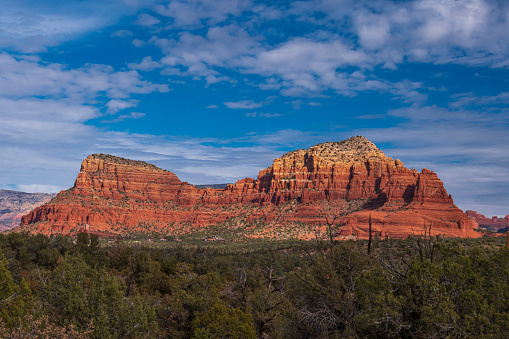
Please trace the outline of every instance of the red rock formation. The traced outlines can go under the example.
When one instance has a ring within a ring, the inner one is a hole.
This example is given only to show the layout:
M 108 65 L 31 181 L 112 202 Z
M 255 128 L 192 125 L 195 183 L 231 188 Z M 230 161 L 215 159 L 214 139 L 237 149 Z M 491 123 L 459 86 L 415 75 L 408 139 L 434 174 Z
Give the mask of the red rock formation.
M 479 236 L 473 230 L 477 225 L 453 204 L 452 199 L 435 173 L 426 169 L 419 172 L 405 168 L 402 162 L 386 156 L 372 143 L 363 137 L 357 136 L 341 142 L 330 142 L 317 145 L 305 150 L 292 151 L 275 160 L 269 168 L 260 171 L 257 179 L 243 179 L 222 189 L 200 189 L 179 180 L 175 174 L 146 163 L 100 154 L 90 155 L 83 161 L 80 172 L 73 188 L 62 192 L 49 203 L 36 209 L 22 218 L 20 229 L 45 233 L 60 232 L 65 233 L 74 232 L 85 223 L 95 230 L 119 234 L 136 232 L 185 233 L 198 228 L 223 222 L 240 223 L 249 226 L 262 222 L 271 227 L 283 226 L 287 229 L 303 223 L 314 225 L 324 224 L 323 204 L 334 204 L 338 212 L 349 213 L 338 220 L 345 224 L 344 232 L 366 237 L 368 216 L 372 215 L 373 229 L 377 232 L 391 236 L 405 237 L 411 234 L 420 234 L 422 227 L 431 227 L 433 233 L 454 236 Z M 352 210 L 352 201 L 363 202 Z M 263 237 L 267 232 L 262 228 L 257 231 Z
M 488 229 L 494 231 L 504 231 L 509 228 L 509 215 L 507 215 L 503 218 L 499 218 L 496 216 L 494 216 L 490 219 L 481 214 L 480 214 L 475 211 L 467 210 L 466 215 L 472 218 L 478 223 L 480 227 Z

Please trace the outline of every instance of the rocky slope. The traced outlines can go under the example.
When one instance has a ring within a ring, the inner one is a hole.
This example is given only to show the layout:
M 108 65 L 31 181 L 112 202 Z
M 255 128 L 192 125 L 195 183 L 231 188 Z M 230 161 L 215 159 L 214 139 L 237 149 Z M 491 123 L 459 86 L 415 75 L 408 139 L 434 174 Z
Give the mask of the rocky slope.
M 22 216 L 37 207 L 47 202 L 56 195 L 55 194 L 35 193 L 28 193 L 9 190 L 0 190 L 0 231 L 10 229 L 19 225 Z
M 339 235 L 367 236 L 368 220 L 371 215 L 374 232 L 381 236 L 405 237 L 411 234 L 421 234 L 424 228 L 431 228 L 432 234 L 444 234 L 448 236 L 474 237 L 480 234 L 472 230 L 478 225 L 454 205 L 452 199 L 435 173 L 426 169 L 420 172 L 406 168 L 401 161 L 388 157 L 366 138 L 358 136 L 344 141 L 323 143 L 304 150 L 292 151 L 275 160 L 269 168 L 260 171 L 257 179 L 245 178 L 222 189 L 201 189 L 180 180 L 173 173 L 143 162 L 129 160 L 108 155 L 96 154 L 88 156 L 83 162 L 74 187 L 61 193 L 49 203 L 36 209 L 22 219 L 20 230 L 47 233 L 72 233 L 84 228 L 118 234 L 155 232 L 159 233 L 180 234 L 220 223 L 235 227 L 252 236 L 272 237 L 284 234 L 305 238 L 325 229 L 326 216 L 331 213 L 340 217 L 335 221 L 344 224 Z
M 475 211 L 467 210 L 466 213 L 468 216 L 476 220 L 480 227 L 495 232 L 506 232 L 509 228 L 509 215 L 507 215 L 503 218 L 499 218 L 496 216 L 491 217 L 493 218 L 488 218 L 481 214 L 480 214 Z

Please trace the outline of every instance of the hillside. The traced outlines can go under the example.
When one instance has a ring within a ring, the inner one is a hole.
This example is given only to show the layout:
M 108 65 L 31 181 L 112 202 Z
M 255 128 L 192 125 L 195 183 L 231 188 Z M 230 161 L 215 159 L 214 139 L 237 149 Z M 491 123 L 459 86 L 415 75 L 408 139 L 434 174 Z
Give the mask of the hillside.
M 36 193 L 28 193 L 9 190 L 0 190 L 0 231 L 6 230 L 18 226 L 22 216 L 37 207 L 51 200 L 56 194 Z
M 469 217 L 473 218 L 479 225 L 479 227 L 483 228 L 489 231 L 501 233 L 506 233 L 509 229 L 509 214 L 503 218 L 499 218 L 495 216 L 488 218 L 483 215 L 471 210 L 467 210 L 466 213 Z

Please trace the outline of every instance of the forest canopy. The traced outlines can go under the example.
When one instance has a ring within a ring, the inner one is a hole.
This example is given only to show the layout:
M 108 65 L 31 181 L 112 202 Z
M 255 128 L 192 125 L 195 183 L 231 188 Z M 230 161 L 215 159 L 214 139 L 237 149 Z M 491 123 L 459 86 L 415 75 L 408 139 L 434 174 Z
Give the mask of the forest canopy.
M 0 336 L 6 338 L 37 337 L 85 338 L 273 338 L 400 337 L 509 337 L 509 251 L 501 238 L 455 239 L 422 236 L 405 239 L 374 239 L 368 255 L 368 241 L 288 241 L 254 240 L 238 243 L 205 244 L 169 241 L 158 247 L 151 242 L 105 241 L 83 232 L 75 238 L 60 236 L 47 237 L 12 233 L 0 235 Z

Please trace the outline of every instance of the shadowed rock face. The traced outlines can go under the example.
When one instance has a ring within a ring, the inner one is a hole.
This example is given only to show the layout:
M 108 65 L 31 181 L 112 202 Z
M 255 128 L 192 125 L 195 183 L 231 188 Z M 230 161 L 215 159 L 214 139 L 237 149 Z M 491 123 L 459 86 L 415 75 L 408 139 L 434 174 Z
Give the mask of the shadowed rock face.
M 367 236 L 368 218 L 372 216 L 373 230 L 381 235 L 405 237 L 413 233 L 419 233 L 423 226 L 432 228 L 432 233 L 443 233 L 450 236 L 479 236 L 472 229 L 478 225 L 455 206 L 452 199 L 435 173 L 426 169 L 419 172 L 405 168 L 402 162 L 388 157 L 372 143 L 361 135 L 340 142 L 321 143 L 306 150 L 292 151 L 275 160 L 269 168 L 260 171 L 257 179 L 245 178 L 223 189 L 199 188 L 179 180 L 176 175 L 148 163 L 99 154 L 90 155 L 84 160 L 73 188 L 62 192 L 48 204 L 36 209 L 22 219 L 21 229 L 45 233 L 59 232 L 64 233 L 74 232 L 86 224 L 89 228 L 121 234 L 148 229 L 164 233 L 180 233 L 191 232 L 197 228 L 215 224 L 234 218 L 241 218 L 248 223 L 255 220 L 291 227 L 298 221 L 317 226 L 324 223 L 323 204 L 335 204 L 338 212 L 345 213 L 339 220 L 345 224 L 342 232 L 346 235 L 354 233 L 359 236 Z M 364 202 L 354 210 L 337 206 L 350 206 L 349 201 Z
M 56 195 L 55 194 L 37 193 L 28 193 L 9 190 L 0 190 L 0 231 L 10 229 L 19 225 L 21 217 L 35 208 L 47 202 Z

